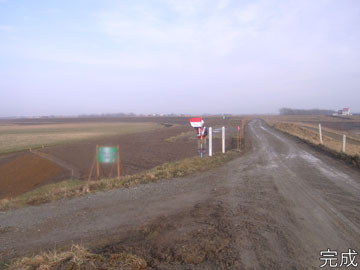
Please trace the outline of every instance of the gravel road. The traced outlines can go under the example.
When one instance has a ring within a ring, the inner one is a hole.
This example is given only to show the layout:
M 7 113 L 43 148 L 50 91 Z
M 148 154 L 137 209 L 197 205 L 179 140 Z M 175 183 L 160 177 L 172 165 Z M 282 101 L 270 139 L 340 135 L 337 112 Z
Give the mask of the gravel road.
M 317 269 L 325 262 L 320 259 L 320 252 L 329 248 L 338 252 L 338 266 L 341 261 L 341 254 L 350 248 L 360 253 L 360 172 L 342 162 L 321 154 L 304 143 L 270 128 L 262 120 L 253 120 L 248 125 L 246 137 L 252 148 L 239 158 L 228 163 L 223 167 L 189 177 L 161 181 L 132 188 L 98 193 L 93 195 L 0 213 L 0 256 L 3 260 L 49 248 L 60 247 L 80 242 L 88 246 L 95 252 L 131 252 L 144 257 L 151 269 Z M 356 255 L 357 266 L 350 269 L 360 269 L 360 255 Z

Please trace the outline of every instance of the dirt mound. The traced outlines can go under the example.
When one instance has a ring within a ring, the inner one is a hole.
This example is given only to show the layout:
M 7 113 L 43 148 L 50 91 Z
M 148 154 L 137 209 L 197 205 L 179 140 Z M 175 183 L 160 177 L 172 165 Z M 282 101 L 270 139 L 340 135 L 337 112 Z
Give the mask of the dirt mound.
M 61 167 L 50 161 L 33 154 L 23 154 L 7 162 L 0 165 L 0 174 L 1 178 L 0 185 L 0 199 L 16 196 L 26 192 L 40 185 L 45 184 L 57 179 L 64 177 L 65 173 Z

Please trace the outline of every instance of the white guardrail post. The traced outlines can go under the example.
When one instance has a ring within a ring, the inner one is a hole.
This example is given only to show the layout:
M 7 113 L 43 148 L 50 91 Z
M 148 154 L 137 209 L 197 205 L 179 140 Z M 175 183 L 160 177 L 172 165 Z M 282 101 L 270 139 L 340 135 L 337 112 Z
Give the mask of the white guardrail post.
M 319 122 L 319 132 L 320 144 L 322 145 L 323 144 L 322 131 L 321 125 Z
M 212 156 L 212 127 L 209 127 L 209 156 Z
M 223 125 L 222 130 L 222 153 L 225 153 L 225 128 Z

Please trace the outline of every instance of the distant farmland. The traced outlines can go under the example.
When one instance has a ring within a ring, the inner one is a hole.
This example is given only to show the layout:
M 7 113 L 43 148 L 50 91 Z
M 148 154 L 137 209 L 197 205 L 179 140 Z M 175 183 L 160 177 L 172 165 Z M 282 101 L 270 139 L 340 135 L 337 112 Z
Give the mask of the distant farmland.
M 15 152 L 31 148 L 38 148 L 43 146 L 55 145 L 63 143 L 108 136 L 121 135 L 142 132 L 157 129 L 163 127 L 159 124 L 155 123 L 103 123 L 95 122 L 93 123 L 69 123 L 34 125 L 22 125 L 10 124 L 0 125 L 0 154 Z

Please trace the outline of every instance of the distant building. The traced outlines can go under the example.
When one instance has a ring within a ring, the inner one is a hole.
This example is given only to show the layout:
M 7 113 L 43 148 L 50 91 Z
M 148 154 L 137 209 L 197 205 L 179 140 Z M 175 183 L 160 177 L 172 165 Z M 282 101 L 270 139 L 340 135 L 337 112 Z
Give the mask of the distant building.
M 342 111 L 342 115 L 351 115 L 350 110 L 350 108 L 344 108 Z
M 333 114 L 335 116 L 347 116 L 352 115 L 350 111 L 350 108 L 343 108 L 342 110 L 338 110 L 338 112 Z

